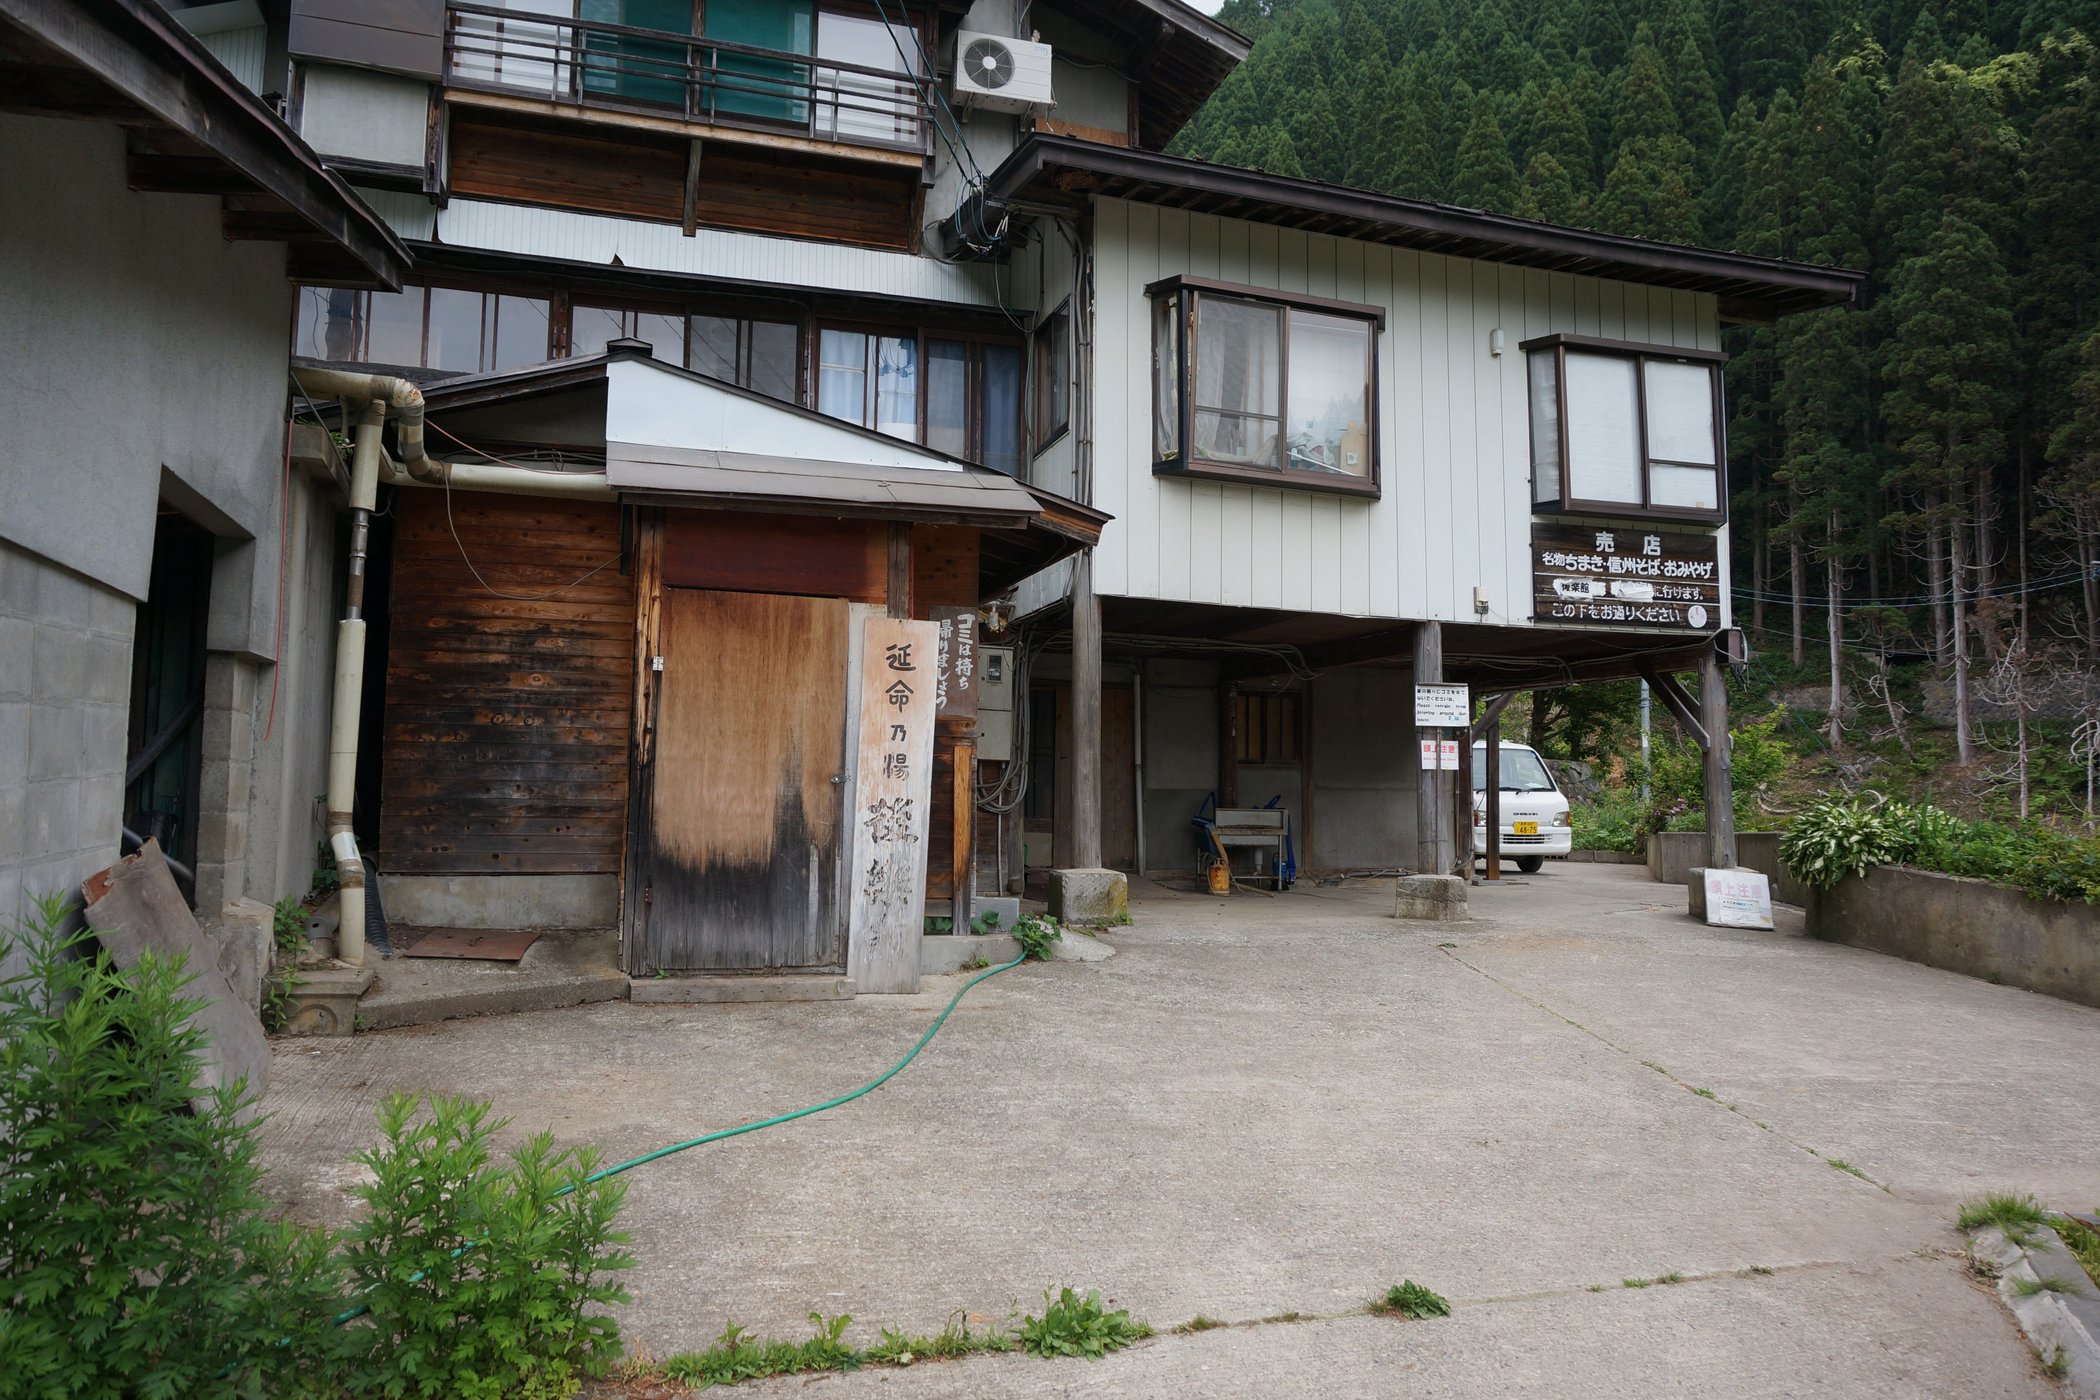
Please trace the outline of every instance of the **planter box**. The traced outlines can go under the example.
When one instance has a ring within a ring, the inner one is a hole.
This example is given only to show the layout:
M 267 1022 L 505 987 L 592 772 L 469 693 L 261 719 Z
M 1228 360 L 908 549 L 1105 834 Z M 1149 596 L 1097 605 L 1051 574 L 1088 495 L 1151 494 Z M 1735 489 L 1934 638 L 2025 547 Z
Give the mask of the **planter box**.
M 1806 922 L 1809 935 L 2100 1008 L 2100 905 L 2034 899 L 2017 890 L 1986 881 L 1899 867 L 1876 867 L 1862 877 L 1850 877 L 1828 891 L 1811 891 Z
M 1737 866 L 1766 874 L 1776 902 L 1806 907 L 1809 891 L 1785 870 L 1779 854 L 1780 834 L 1775 832 L 1737 833 Z M 1661 883 L 1684 885 L 1690 880 L 1692 870 L 1708 865 L 1705 832 L 1669 832 L 1652 834 L 1648 839 L 1647 863 L 1652 878 Z

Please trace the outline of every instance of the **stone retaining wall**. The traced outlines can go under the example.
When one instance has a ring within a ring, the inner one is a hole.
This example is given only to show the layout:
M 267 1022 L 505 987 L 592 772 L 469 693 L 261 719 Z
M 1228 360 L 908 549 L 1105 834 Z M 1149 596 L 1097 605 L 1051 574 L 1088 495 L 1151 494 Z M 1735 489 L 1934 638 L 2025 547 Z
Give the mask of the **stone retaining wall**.
M 1810 892 L 1785 869 L 1779 854 L 1779 832 L 1746 832 L 1737 834 L 1737 860 L 1741 867 L 1766 873 L 1770 883 L 1774 901 L 1806 907 Z M 1662 883 L 1686 885 L 1692 869 L 1707 865 L 1706 836 L 1703 832 L 1655 833 L 1648 838 L 1647 864 L 1652 878 Z
M 1828 891 L 1810 891 L 1806 931 L 1818 937 L 2100 1008 L 2100 905 L 2034 899 L 2015 889 L 1985 881 L 1901 867 L 1876 867 L 1863 876 L 1849 877 Z

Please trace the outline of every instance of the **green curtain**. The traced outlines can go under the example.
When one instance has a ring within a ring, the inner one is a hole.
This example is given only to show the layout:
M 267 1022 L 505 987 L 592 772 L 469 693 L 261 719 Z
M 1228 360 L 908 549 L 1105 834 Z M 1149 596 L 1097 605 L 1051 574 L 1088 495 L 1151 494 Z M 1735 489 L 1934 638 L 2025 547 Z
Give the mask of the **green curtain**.
M 613 97 L 621 100 L 686 108 L 685 70 L 690 50 L 682 43 L 584 31 L 583 87 L 587 93 Z M 682 35 L 692 33 L 693 7 L 691 0 L 580 0 L 577 17 L 584 21 L 653 29 Z

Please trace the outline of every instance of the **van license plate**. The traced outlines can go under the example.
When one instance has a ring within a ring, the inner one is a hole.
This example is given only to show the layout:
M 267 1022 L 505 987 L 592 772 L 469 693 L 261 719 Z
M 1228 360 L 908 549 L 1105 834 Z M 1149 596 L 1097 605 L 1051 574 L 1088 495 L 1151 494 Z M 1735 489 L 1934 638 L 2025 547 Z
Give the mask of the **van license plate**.
M 1515 821 L 1512 825 L 1513 834 L 1520 835 L 1538 835 L 1538 823 L 1534 821 Z

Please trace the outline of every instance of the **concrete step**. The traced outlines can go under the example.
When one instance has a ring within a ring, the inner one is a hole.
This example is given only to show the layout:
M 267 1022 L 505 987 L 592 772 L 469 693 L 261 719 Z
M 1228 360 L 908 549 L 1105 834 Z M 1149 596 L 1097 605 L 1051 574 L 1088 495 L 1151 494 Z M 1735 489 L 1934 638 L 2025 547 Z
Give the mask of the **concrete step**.
M 365 965 L 378 975 L 372 988 L 358 1001 L 357 1014 L 361 1029 L 374 1030 L 422 1024 L 461 1017 L 543 1010 L 627 998 L 630 981 L 617 965 L 617 934 L 611 930 L 557 930 L 546 933 L 516 963 L 468 959 L 371 958 Z
M 758 976 L 684 976 L 636 978 L 631 984 L 631 999 L 638 1003 L 681 1004 L 826 1001 L 852 999 L 856 994 L 856 984 L 849 978 L 830 975 Z

